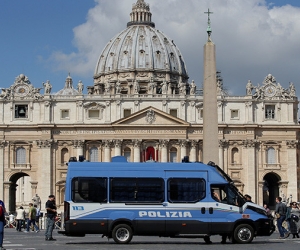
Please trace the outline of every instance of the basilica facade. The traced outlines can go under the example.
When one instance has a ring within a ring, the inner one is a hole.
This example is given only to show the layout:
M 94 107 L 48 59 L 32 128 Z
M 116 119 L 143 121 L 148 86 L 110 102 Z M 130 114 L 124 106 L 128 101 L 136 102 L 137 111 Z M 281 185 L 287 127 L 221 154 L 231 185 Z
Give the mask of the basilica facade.
M 86 86 L 86 95 L 82 81 L 74 84 L 70 74 L 66 77 L 64 89 L 52 94 L 51 82 L 43 83 L 44 89 L 34 87 L 35 83 L 30 83 L 30 77 L 23 74 L 17 76 L 10 88 L 3 89 L 0 98 L 0 192 L 9 211 L 15 211 L 17 205 L 26 205 L 36 193 L 44 203 L 50 193 L 56 194 L 58 207 L 62 209 L 64 197 L 64 188 L 68 162 L 71 157 L 82 158 L 89 161 L 109 162 L 112 156 L 124 155 L 129 162 L 145 162 L 151 160 L 159 162 L 180 162 L 184 156 L 189 156 L 189 161 L 203 161 L 203 97 L 201 89 L 197 89 L 195 82 L 189 80 L 184 59 L 175 43 L 163 33 L 155 28 L 149 5 L 142 0 L 138 0 L 133 6 L 127 28 L 115 36 L 104 48 L 97 63 L 92 86 Z M 297 122 L 298 102 L 294 83 L 282 84 L 278 83 L 273 75 L 266 72 L 260 85 L 256 86 L 245 80 L 245 96 L 228 96 L 223 88 L 221 78 L 216 78 L 218 113 L 218 131 L 219 153 L 213 161 L 219 162 L 220 167 L 229 174 L 241 192 L 250 194 L 257 204 L 269 203 L 271 207 L 275 205 L 275 196 L 292 197 L 293 200 L 300 200 L 299 177 L 299 126 Z

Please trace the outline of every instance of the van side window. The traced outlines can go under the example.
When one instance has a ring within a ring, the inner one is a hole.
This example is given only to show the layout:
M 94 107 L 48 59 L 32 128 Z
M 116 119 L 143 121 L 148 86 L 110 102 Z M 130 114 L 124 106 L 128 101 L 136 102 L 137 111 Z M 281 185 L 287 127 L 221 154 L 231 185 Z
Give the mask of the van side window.
M 205 180 L 201 178 L 170 178 L 168 181 L 168 201 L 174 203 L 193 203 L 197 202 L 201 200 L 205 197 L 206 192 L 205 185 Z
M 164 180 L 161 178 L 110 178 L 110 202 L 147 202 L 160 203 L 164 201 Z
M 78 177 L 72 179 L 72 188 L 71 193 L 72 201 L 77 202 L 89 202 L 106 203 L 107 201 L 107 178 L 93 177 Z

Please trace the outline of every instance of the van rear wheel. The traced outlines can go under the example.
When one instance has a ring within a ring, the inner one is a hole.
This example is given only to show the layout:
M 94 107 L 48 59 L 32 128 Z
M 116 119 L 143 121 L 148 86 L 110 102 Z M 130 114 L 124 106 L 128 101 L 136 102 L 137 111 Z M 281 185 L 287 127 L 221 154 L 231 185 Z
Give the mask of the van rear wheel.
M 252 241 L 254 237 L 254 230 L 251 225 L 245 224 L 241 224 L 236 227 L 234 231 L 234 238 L 237 243 L 241 243 L 244 244 L 252 242 Z
M 128 225 L 124 224 L 120 224 L 116 226 L 115 226 L 112 232 L 112 236 L 114 241 L 119 244 L 125 244 L 129 243 L 132 239 L 133 235 L 132 228 Z

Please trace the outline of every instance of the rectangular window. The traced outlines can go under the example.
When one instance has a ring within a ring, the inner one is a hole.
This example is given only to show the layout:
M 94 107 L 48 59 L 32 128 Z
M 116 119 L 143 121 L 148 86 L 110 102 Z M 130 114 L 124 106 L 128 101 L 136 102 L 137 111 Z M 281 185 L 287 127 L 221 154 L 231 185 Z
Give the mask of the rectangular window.
M 88 112 L 90 120 L 91 119 L 99 119 L 100 111 L 98 110 L 89 110 Z
M 231 119 L 239 119 L 239 110 L 231 110 Z
M 21 119 L 24 118 L 28 118 L 28 105 L 15 105 L 15 118 Z
M 129 117 L 131 114 L 131 109 L 124 109 L 124 118 Z
M 177 118 L 177 109 L 170 109 L 170 115 Z
M 77 202 L 89 202 L 106 203 L 107 201 L 107 178 L 93 177 L 78 177 L 72 179 L 72 201 Z
M 206 192 L 205 187 L 205 180 L 200 178 L 172 178 L 168 180 L 168 201 L 174 203 L 193 203 L 197 202 L 201 200 L 205 197 Z
M 61 119 L 69 119 L 69 110 L 61 110 Z
M 160 203 L 164 201 L 164 180 L 161 178 L 111 178 L 110 187 L 110 202 L 135 202 Z
M 275 105 L 266 105 L 265 108 L 265 119 L 275 119 Z

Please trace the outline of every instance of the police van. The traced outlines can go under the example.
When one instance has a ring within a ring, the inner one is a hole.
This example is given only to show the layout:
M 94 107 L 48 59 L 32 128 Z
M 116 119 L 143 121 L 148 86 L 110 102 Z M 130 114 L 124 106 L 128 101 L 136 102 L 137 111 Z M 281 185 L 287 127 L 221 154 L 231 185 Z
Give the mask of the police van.
M 134 235 L 145 236 L 175 237 L 186 238 L 206 238 L 211 235 L 229 236 L 235 243 L 250 243 L 255 236 L 268 236 L 273 233 L 274 227 L 272 219 L 268 217 L 263 207 L 253 203 L 246 202 L 242 194 L 240 194 L 230 178 L 220 167 L 211 162 L 207 165 L 202 163 L 159 163 L 155 162 L 135 163 L 127 162 L 124 157 L 113 157 L 112 162 L 69 162 L 66 182 L 64 208 L 64 229 L 58 232 L 67 236 L 84 236 L 88 234 L 100 234 L 113 239 L 116 243 L 123 244 L 129 243 Z

